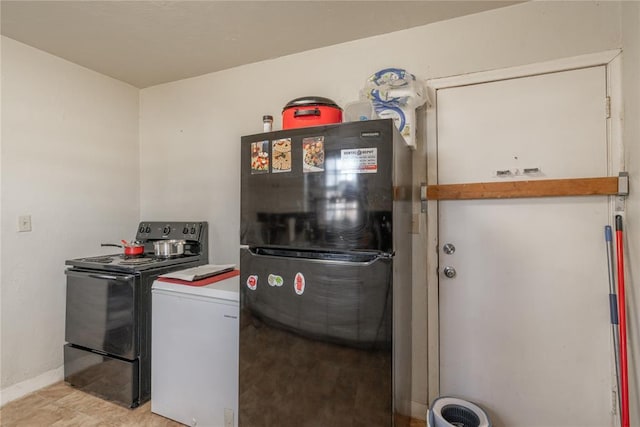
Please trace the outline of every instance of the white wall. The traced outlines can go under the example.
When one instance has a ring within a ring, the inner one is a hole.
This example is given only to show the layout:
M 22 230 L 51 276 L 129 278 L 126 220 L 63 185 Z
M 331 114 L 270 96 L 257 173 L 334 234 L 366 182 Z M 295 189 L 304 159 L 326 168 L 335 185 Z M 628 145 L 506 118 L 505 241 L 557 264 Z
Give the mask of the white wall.
M 533 2 L 298 54 L 141 90 L 141 218 L 203 219 L 211 222 L 212 260 L 217 263 L 238 262 L 239 226 L 239 142 L 242 135 L 261 132 L 261 115 L 270 113 L 276 118 L 274 128 L 279 130 L 281 108 L 292 98 L 309 95 L 327 96 L 342 105 L 355 99 L 366 78 L 379 69 L 390 66 L 402 67 L 424 79 L 441 77 L 507 67 L 602 51 L 621 47 L 621 4 L 616 2 Z M 427 402 L 426 291 L 424 264 L 415 267 L 414 300 L 414 415 L 421 416 Z M 637 12 L 635 17 L 626 17 L 630 46 L 637 48 Z M 637 253 L 638 248 L 632 249 L 630 257 Z M 640 219 L 628 218 L 639 225 Z M 416 183 L 425 180 L 416 175 Z M 639 359 L 636 347 L 635 360 Z
M 630 376 L 630 387 L 631 415 L 632 425 L 636 426 L 640 425 L 640 256 L 640 119 L 640 50 L 640 2 L 625 2 L 622 7 L 623 73 L 624 106 L 623 111 L 624 138 L 626 151 L 626 163 L 630 176 L 630 196 L 628 200 L 625 225 L 626 229 L 625 264 L 627 272 L 625 284 L 627 292 L 628 324 Z
M 62 346 L 64 341 L 65 291 L 64 261 L 69 258 L 105 253 L 99 246 L 102 242 L 133 238 L 139 218 L 139 199 L 138 90 L 132 86 L 94 72 L 2 36 L 2 95 L 1 193 L 2 197 L 1 348 L 1 377 L 2 403 L 62 378 Z M 31 214 L 33 231 L 17 233 L 18 215 Z

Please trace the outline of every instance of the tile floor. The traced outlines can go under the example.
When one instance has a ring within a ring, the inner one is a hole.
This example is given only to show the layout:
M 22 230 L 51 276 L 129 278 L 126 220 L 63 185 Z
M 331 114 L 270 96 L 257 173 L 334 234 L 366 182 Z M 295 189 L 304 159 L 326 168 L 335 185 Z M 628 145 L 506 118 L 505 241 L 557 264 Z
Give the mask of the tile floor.
M 0 409 L 0 427 L 24 427 L 67 426 L 89 427 L 98 426 L 104 427 L 131 426 L 166 427 L 181 426 L 183 425 L 150 412 L 150 401 L 135 409 L 131 410 L 72 388 L 62 382 L 60 382 L 30 394 L 22 398 L 8 403 Z
M 91 427 L 95 426 L 106 427 L 133 426 L 156 427 L 178 427 L 183 425 L 152 413 L 150 402 L 132 410 L 120 406 L 72 388 L 63 382 L 59 382 L 30 394 L 20 399 L 10 402 L 0 409 L 0 427 L 35 427 L 64 426 Z M 403 419 L 396 423 L 401 426 L 416 427 L 425 427 L 424 421 Z

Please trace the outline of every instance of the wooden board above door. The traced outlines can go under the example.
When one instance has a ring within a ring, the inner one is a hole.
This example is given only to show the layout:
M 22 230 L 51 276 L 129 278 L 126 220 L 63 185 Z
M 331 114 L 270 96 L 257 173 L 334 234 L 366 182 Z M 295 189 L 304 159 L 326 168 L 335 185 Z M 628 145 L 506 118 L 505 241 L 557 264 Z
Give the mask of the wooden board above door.
M 426 200 L 458 200 L 481 199 L 523 198 L 542 197 L 578 196 L 595 195 L 628 195 L 628 175 L 623 173 L 618 177 L 581 178 L 495 182 L 467 183 L 457 184 L 427 185 Z

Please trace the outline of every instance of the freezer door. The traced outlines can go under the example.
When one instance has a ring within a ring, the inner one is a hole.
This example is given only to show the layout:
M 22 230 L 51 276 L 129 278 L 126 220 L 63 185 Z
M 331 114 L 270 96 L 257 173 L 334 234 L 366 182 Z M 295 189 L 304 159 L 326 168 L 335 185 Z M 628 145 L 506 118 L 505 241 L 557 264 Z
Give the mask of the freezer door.
M 392 259 L 368 255 L 319 254 L 295 252 L 290 256 L 283 256 L 283 251 L 272 252 L 261 250 L 256 253 L 248 249 L 241 249 L 241 298 L 242 315 L 249 316 L 252 322 L 260 321 L 310 339 L 329 342 L 360 348 L 390 348 L 392 323 Z
M 242 137 L 241 146 L 241 244 L 252 246 L 292 247 L 325 250 L 372 250 L 391 253 L 393 249 L 392 238 L 394 197 L 401 195 L 394 186 L 394 148 L 406 151 L 404 169 L 411 171 L 409 151 L 390 119 L 329 126 L 297 129 Z
M 255 427 L 284 426 L 368 426 L 392 427 L 393 389 L 391 330 L 392 312 L 391 259 L 361 256 L 351 257 L 332 254 L 315 258 L 309 253 L 288 257 L 281 254 L 255 254 L 244 248 L 241 252 L 241 279 L 239 405 L 239 425 Z

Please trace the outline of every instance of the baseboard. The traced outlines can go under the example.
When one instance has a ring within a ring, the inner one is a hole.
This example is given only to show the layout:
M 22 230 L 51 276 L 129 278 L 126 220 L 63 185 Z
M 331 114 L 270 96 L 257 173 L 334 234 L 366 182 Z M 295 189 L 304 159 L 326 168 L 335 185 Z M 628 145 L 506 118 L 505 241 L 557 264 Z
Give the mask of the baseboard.
M 60 367 L 44 373 L 34 378 L 26 380 L 8 387 L 4 389 L 0 390 L 0 407 L 5 405 L 7 403 L 22 397 L 28 394 L 60 381 L 64 378 L 64 370 L 62 365 Z
M 427 405 L 413 401 L 411 401 L 411 417 L 415 419 L 422 420 L 426 420 L 426 413 L 428 408 Z

